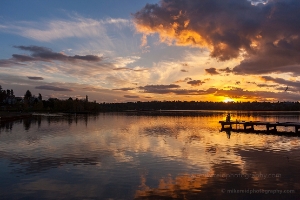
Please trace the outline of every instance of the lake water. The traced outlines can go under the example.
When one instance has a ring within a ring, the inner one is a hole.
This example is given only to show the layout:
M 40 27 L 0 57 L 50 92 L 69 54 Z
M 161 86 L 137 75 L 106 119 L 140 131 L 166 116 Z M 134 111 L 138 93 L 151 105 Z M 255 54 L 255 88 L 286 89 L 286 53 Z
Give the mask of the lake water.
M 147 113 L 143 114 L 129 113 L 104 113 L 97 115 L 45 115 L 35 116 L 31 119 L 17 121 L 1 125 L 0 140 L 0 199 L 142 199 L 283 199 L 300 199 L 300 137 L 238 132 L 220 132 L 221 125 L 217 121 L 225 119 L 227 112 L 223 111 L 181 112 L 175 112 L 152 114 Z M 232 111 L 232 120 L 254 120 L 279 122 L 292 121 L 300 122 L 300 112 L 240 112 Z M 279 131 L 294 131 L 290 128 L 282 127 Z

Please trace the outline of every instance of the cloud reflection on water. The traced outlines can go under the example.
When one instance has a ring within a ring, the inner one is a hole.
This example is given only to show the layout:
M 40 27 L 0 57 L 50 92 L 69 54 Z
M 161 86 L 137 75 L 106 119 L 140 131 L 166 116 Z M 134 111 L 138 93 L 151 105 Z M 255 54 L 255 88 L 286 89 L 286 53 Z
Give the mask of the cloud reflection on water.
M 258 188 L 262 187 L 266 189 L 275 188 L 300 189 L 299 185 L 296 180 L 300 179 L 297 167 L 300 163 L 299 138 L 295 137 L 284 137 L 273 135 L 261 135 L 249 133 L 232 133 L 229 140 L 224 132 L 219 132 L 220 126 L 217 121 L 227 113 L 223 112 L 212 115 L 205 114 L 197 116 L 143 116 L 116 114 L 101 114 L 97 116 L 82 116 L 38 117 L 26 122 L 27 126 L 23 128 L 23 122 L 17 122 L 1 128 L 0 137 L 0 162 L 7 162 L 10 164 L 5 168 L 12 174 L 7 177 L 12 181 L 12 176 L 19 176 L 30 180 L 26 187 L 21 179 L 17 181 L 20 193 L 30 190 L 34 194 L 44 189 L 47 184 L 41 185 L 37 183 L 42 180 L 57 188 L 66 188 L 66 194 L 74 190 L 79 190 L 77 197 L 100 197 L 107 198 L 125 195 L 126 185 L 130 184 L 130 190 L 126 194 L 139 199 L 149 199 L 175 197 L 205 198 L 208 192 L 213 192 L 215 198 L 224 197 L 220 188 Z M 261 174 L 276 173 L 282 174 L 280 178 L 258 179 L 254 177 L 248 178 L 229 178 L 205 176 L 215 174 L 229 174 L 231 173 L 240 174 L 263 173 Z M 110 188 L 113 184 L 118 190 L 117 194 L 96 192 L 97 188 Z M 83 189 L 78 189 L 83 184 L 90 185 L 91 195 L 84 194 Z M 250 115 L 247 119 L 254 120 L 260 116 Z M 76 182 L 70 182 L 71 178 Z M 11 187 L 16 184 L 12 182 Z

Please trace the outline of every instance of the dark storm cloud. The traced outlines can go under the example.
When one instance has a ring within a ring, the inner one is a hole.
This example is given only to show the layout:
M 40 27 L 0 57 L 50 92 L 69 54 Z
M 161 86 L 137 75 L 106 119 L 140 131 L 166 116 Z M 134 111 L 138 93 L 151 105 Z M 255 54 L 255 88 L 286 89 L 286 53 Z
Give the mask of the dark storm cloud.
M 56 60 L 61 61 L 72 62 L 80 60 L 95 62 L 101 61 L 102 59 L 103 58 L 93 55 L 88 55 L 82 56 L 78 55 L 72 56 L 68 56 L 62 53 L 53 52 L 51 49 L 45 47 L 33 46 L 13 46 L 21 50 L 30 51 L 32 54 L 29 56 L 27 56 L 15 54 L 13 56 L 14 59 L 21 62 L 30 61 L 49 61 Z
M 173 89 L 180 88 L 180 86 L 175 84 L 170 84 L 168 85 L 148 85 L 139 87 L 139 89 L 150 90 L 160 90 L 169 89 Z
M 271 87 L 276 87 L 277 85 L 261 84 L 257 84 L 257 86 L 263 88 L 264 87 L 268 87 L 266 88 Z
M 28 79 L 33 80 L 44 80 L 44 78 L 42 77 L 27 77 Z
M 134 14 L 134 19 L 137 26 L 138 30 L 148 30 L 153 32 L 157 32 L 162 36 L 168 37 L 175 40 L 178 45 L 212 46 L 211 56 L 223 60 L 228 60 L 237 57 L 241 48 L 252 51 L 251 42 L 259 32 L 261 25 L 261 19 L 264 19 L 268 14 L 268 10 L 264 12 L 260 7 L 251 6 L 251 2 L 244 0 L 229 0 L 225 1 L 217 0 L 179 0 L 177 1 L 163 0 L 158 4 L 148 4 L 141 10 Z
M 36 59 L 32 57 L 25 55 L 23 55 L 13 54 L 12 57 L 14 60 L 21 62 L 26 62 L 35 61 Z
M 298 101 L 300 97 L 300 94 L 298 93 L 294 93 L 284 92 L 284 90 L 281 91 L 283 92 L 274 92 L 269 90 L 267 91 L 252 91 L 244 90 L 240 88 L 235 88 L 237 89 L 227 90 L 219 90 L 213 95 L 218 96 L 226 96 L 232 98 L 251 99 L 255 99 L 260 101 L 264 101 L 268 99 L 278 100 L 279 99 L 283 101 Z
M 300 82 L 298 81 L 291 81 L 280 78 L 275 78 L 268 76 L 262 76 L 261 78 L 266 81 L 267 81 L 279 84 L 285 85 L 290 87 L 294 87 L 300 89 Z
M 179 80 L 174 83 L 180 83 L 190 81 L 192 81 L 192 78 L 188 77 L 187 77 L 183 80 Z
M 124 67 L 120 67 L 118 68 L 113 68 L 113 70 L 119 71 L 123 70 L 127 71 L 126 70 L 138 72 L 145 71 L 147 71 L 147 69 L 135 69 Z
M 260 50 L 258 54 L 252 55 L 248 58 L 244 60 L 237 66 L 232 71 L 239 74 L 263 74 L 275 72 L 280 73 L 292 72 L 295 75 L 300 75 L 300 33 L 298 39 L 291 39 L 289 42 L 285 39 L 280 40 L 277 44 L 269 43 L 263 46 Z
M 116 90 L 125 91 L 134 90 L 134 88 L 128 88 L 130 87 L 126 88 L 120 88 L 114 89 L 112 90 Z
M 22 46 L 14 46 L 14 47 L 22 50 L 29 51 L 37 53 L 50 52 L 51 52 L 53 51 L 49 48 L 37 46 L 32 45 L 30 46 L 24 46 L 20 45 Z
M 247 81 L 246 83 L 251 84 L 255 84 L 256 85 L 258 83 L 254 82 Z
M 200 80 L 190 80 L 192 81 L 188 81 L 187 84 L 190 84 L 192 86 L 199 86 L 203 84 L 204 83 L 206 83 Z
M 124 95 L 125 98 L 139 98 L 139 96 L 131 95 Z
M 211 75 L 215 75 L 219 74 L 216 70 L 216 68 L 207 68 L 209 69 L 205 69 L 206 73 L 210 74 Z
M 169 93 L 173 93 L 177 95 L 204 95 L 213 94 L 218 90 L 215 88 L 210 88 L 206 90 L 190 90 L 188 89 L 174 90 Z
M 74 55 L 76 56 L 71 57 L 73 56 L 68 56 L 75 59 L 76 59 L 88 61 L 97 62 L 102 60 L 102 58 L 94 55 L 84 55 L 86 56 Z
M 130 70 L 130 68 L 124 67 L 121 67 L 117 68 L 112 69 L 118 71 L 123 70 Z
M 180 88 L 180 86 L 179 85 L 171 84 L 169 85 L 151 85 L 141 86 L 137 89 L 139 89 L 146 93 L 151 93 L 162 94 L 166 94 L 170 93 L 176 89 Z
M 174 1 L 168 0 L 161 0 L 159 4 L 148 4 L 138 12 L 133 15 L 137 30 L 146 34 L 157 33 L 160 35 L 161 41 L 171 43 L 178 45 L 188 45 L 202 47 L 206 47 L 211 49 L 210 56 L 216 58 L 221 61 L 229 60 L 233 58 L 237 58 L 242 52 L 246 53 L 243 61 L 237 66 L 232 69 L 236 74 L 260 74 L 274 72 L 291 72 L 297 75 L 300 74 L 300 0 L 272 0 L 266 1 L 258 0 L 254 1 L 244 0 L 178 0 Z
M 233 70 L 228 67 L 222 69 L 218 69 L 218 71 L 227 73 L 231 73 L 232 71 Z
M 299 89 L 296 88 L 296 89 L 293 87 L 283 86 L 279 86 L 281 87 L 276 87 L 276 90 L 279 91 L 287 93 L 293 92 L 294 94 L 295 92 L 298 93 Z
M 13 54 L 11 59 L 4 59 L 0 60 L 0 67 L 9 67 L 13 65 L 25 65 L 21 63 L 27 62 L 40 61 L 49 62 L 53 61 L 72 62 L 84 61 L 93 62 L 98 62 L 103 60 L 103 58 L 95 55 L 88 55 L 80 56 L 82 55 L 69 56 L 62 53 L 53 52 L 51 49 L 45 47 L 33 46 L 13 46 L 16 48 L 22 50 L 31 52 L 31 54 L 27 55 Z
M 147 86 L 139 87 L 142 91 L 140 91 L 144 93 L 163 94 L 188 95 L 206 95 L 223 96 L 232 98 L 247 99 L 255 99 L 261 101 L 269 100 L 271 99 L 276 100 L 297 101 L 300 99 L 300 94 L 298 93 L 290 92 L 286 92 L 283 90 L 278 92 L 277 88 L 274 88 L 274 91 L 270 90 L 264 91 L 252 91 L 241 89 L 243 88 L 232 87 L 232 89 L 228 90 L 214 88 L 210 88 L 206 90 L 183 89 L 182 90 L 178 84 L 175 88 L 175 86 L 165 85 L 145 85 Z
M 149 69 L 132 69 L 132 71 L 138 72 L 147 71 Z
M 39 89 L 45 90 L 60 91 L 74 91 L 72 89 L 62 88 L 54 86 L 48 85 L 44 85 L 42 86 L 37 86 L 34 88 Z

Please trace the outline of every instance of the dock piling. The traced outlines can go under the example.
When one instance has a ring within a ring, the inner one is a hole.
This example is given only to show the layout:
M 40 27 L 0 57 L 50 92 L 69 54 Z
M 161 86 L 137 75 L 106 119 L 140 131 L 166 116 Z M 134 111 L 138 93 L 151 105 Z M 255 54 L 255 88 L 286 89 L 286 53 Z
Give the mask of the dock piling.
M 239 121 L 235 120 L 237 121 L 219 121 L 220 124 L 221 122 L 222 129 L 232 129 L 232 125 L 234 125 L 235 124 L 237 128 L 237 125 L 243 125 L 244 131 L 254 131 L 254 126 L 260 125 L 266 127 L 266 131 L 269 132 L 277 132 L 277 127 L 281 126 L 286 127 L 294 127 L 295 129 L 295 133 L 298 134 L 300 133 L 300 122 L 271 122 L 253 121 Z M 225 126 L 229 126 L 230 127 L 225 127 Z

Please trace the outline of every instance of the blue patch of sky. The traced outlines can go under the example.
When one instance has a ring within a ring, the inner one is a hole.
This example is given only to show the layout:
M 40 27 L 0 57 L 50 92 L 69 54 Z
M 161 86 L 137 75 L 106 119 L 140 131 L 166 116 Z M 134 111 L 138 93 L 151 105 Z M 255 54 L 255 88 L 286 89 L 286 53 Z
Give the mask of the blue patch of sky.
M 87 1 L 77 0 L 68 1 L 56 0 L 47 1 L 33 0 L 22 1 L 8 0 L 2 0 L 0 8 L 0 16 L 5 18 L 7 20 L 28 20 L 32 21 L 42 18 L 46 18 L 46 19 L 55 17 L 57 18 L 64 17 L 64 11 L 69 12 L 75 12 L 89 17 L 96 18 L 103 18 L 107 17 L 120 18 L 126 18 L 130 17 L 130 14 L 135 12 L 139 10 L 147 4 L 145 3 L 157 3 L 159 0 L 121 0 L 91 0 Z
M 92 0 L 87 1 L 77 0 L 68 1 L 54 0 L 49 1 L 31 0 L 26 1 L 4 0 L 0 2 L 0 25 L 8 25 L 26 21 L 27 22 L 42 23 L 54 20 L 66 20 L 70 19 L 70 16 L 78 15 L 87 18 L 91 18 L 97 20 L 103 20 L 109 18 L 116 18 L 131 19 L 131 13 L 134 13 L 144 7 L 148 3 L 157 3 L 159 0 L 127 0 L 123 1 L 115 0 L 104 1 Z M 38 41 L 7 32 L 3 32 L 0 28 L 0 40 L 2 48 L 0 50 L 0 59 L 5 59 L 10 58 L 12 54 L 17 53 L 28 54 L 25 52 L 21 52 L 12 47 L 15 45 L 32 45 L 49 47 L 55 51 L 59 51 L 68 48 L 74 48 L 79 45 L 80 45 L 78 39 L 70 38 L 57 41 L 43 42 Z M 136 39 L 129 41 L 124 40 L 125 46 L 127 51 L 132 51 L 132 48 L 136 50 Z M 116 38 L 123 34 L 123 38 L 127 38 L 128 34 L 133 34 L 135 31 L 121 30 L 116 34 Z M 113 30 L 107 33 L 114 38 Z

